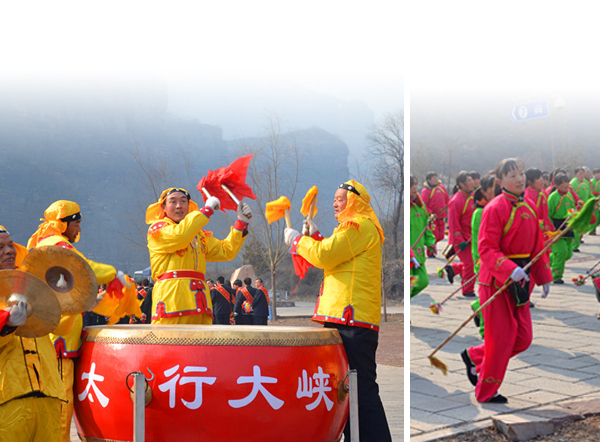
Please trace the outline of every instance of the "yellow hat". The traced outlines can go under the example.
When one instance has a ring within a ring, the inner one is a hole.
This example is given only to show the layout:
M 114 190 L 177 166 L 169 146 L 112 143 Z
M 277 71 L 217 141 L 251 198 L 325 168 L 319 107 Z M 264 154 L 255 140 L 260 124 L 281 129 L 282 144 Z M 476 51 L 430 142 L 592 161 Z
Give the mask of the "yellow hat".
M 379 222 L 378 218 L 370 204 L 370 196 L 363 185 L 354 180 L 350 180 L 338 186 L 348 191 L 346 208 L 338 214 L 338 222 L 341 224 L 347 221 L 351 221 L 355 219 L 370 219 L 375 225 L 379 232 L 382 244 L 385 240 L 384 231 Z
M 185 189 L 181 188 L 168 188 L 162 192 L 160 197 L 157 203 L 154 203 L 149 206 L 146 211 L 146 223 L 151 224 L 155 221 L 166 217 L 166 214 L 163 209 L 162 206 L 167 196 L 174 192 L 180 192 L 184 194 L 188 197 L 189 205 L 189 212 L 195 211 L 200 209 L 195 202 L 191 201 L 189 193 Z
M 39 220 L 42 221 L 37 230 L 30 238 L 27 245 L 28 249 L 34 248 L 41 239 L 54 235 L 60 235 L 66 231 L 69 221 L 74 221 L 81 218 L 80 209 L 77 203 L 70 201 L 60 200 L 53 203 L 45 210 L 44 215 L 46 217 Z M 79 234 L 74 241 L 77 242 L 79 239 Z

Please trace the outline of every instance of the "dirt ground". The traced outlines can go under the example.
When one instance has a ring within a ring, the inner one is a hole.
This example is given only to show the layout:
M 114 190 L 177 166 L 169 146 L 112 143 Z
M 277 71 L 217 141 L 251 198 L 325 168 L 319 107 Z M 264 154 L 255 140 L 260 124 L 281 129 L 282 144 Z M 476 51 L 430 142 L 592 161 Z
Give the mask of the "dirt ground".
M 540 436 L 529 440 L 531 441 L 542 442 L 596 442 L 600 441 L 600 416 L 596 415 L 564 426 L 556 430 L 553 434 L 546 436 Z M 455 437 L 443 439 L 443 442 L 505 442 L 509 440 L 508 438 L 498 432 L 494 429 L 485 429 L 468 433 Z
M 387 314 L 387 323 L 382 316 L 380 328 L 377 354 L 377 363 L 380 364 L 400 367 L 404 367 L 404 319 L 403 314 Z M 321 326 L 310 320 L 310 318 L 282 318 L 269 324 L 273 326 Z

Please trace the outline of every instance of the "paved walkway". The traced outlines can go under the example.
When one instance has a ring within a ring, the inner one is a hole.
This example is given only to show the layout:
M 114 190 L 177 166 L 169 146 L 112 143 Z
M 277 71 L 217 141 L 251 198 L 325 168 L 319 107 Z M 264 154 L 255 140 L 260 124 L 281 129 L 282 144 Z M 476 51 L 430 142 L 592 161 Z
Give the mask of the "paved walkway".
M 431 285 L 410 302 L 410 428 L 411 442 L 424 442 L 492 425 L 491 416 L 520 412 L 526 410 L 557 409 L 569 402 L 600 398 L 600 346 L 596 345 L 600 337 L 600 322 L 597 318 L 600 309 L 591 280 L 579 288 L 572 283 L 572 278 L 584 273 L 600 260 L 600 237 L 584 236 L 585 243 L 567 264 L 563 285 L 552 285 L 548 299 L 540 299 L 541 288 L 535 288 L 532 297 L 536 307 L 531 310 L 534 336 L 530 349 L 511 359 L 500 393 L 509 398 L 508 404 L 481 404 L 476 401 L 473 388 L 467 379 L 465 368 L 460 356 L 462 350 L 481 341 L 474 323 L 469 323 L 444 347 L 434 355 L 448 366 L 448 373 L 445 377 L 440 370 L 430 367 L 428 355 L 471 315 L 470 303 L 472 299 L 458 294 L 445 304 L 439 317 L 432 314 L 428 307 L 434 300 L 439 302 L 459 287 L 459 277 L 452 285 L 436 276 L 437 270 L 444 263 L 440 258 L 428 259 L 427 266 Z M 444 242 L 438 249 L 443 250 Z
M 393 442 L 398 442 L 403 441 L 404 433 L 404 368 L 386 365 L 378 365 L 378 381 L 380 388 L 380 393 L 384 406 L 392 435 Z M 296 302 L 294 307 L 278 307 L 277 311 L 279 316 L 292 317 L 312 317 L 314 310 L 315 302 Z M 80 442 L 74 422 L 71 427 L 71 442 Z M 388 314 L 405 312 L 403 307 L 387 307 Z

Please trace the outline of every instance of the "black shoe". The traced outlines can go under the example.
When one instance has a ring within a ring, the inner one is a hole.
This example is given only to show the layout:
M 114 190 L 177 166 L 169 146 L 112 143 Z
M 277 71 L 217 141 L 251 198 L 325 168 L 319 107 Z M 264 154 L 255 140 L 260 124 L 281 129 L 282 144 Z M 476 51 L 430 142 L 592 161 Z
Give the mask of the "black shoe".
M 552 282 L 555 284 L 564 284 L 564 281 L 562 279 L 559 279 Z
M 466 297 L 476 297 L 476 296 L 475 292 L 469 292 L 467 293 L 463 293 L 463 296 Z
M 461 357 L 466 367 L 468 379 L 473 386 L 476 386 L 478 381 L 478 376 L 476 371 L 475 366 L 471 360 L 466 349 L 461 353 Z
M 508 402 L 508 399 L 505 397 L 497 393 L 492 397 L 492 398 L 487 401 L 487 403 L 495 403 L 504 404 Z
M 530 303 L 530 308 L 534 308 L 535 306 L 535 304 L 534 303 L 530 301 L 529 305 Z
M 573 249 L 573 252 L 578 253 L 580 252 L 579 248 L 575 248 L 577 249 Z
M 455 273 L 451 265 L 452 264 L 446 264 L 448 265 L 444 266 L 444 270 L 446 274 L 448 281 L 452 284 L 453 284 Z

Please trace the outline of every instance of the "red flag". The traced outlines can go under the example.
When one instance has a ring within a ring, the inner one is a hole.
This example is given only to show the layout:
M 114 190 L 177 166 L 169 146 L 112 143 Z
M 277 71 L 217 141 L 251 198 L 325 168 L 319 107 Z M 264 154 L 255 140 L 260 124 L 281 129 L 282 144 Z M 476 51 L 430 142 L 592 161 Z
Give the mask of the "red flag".
M 210 195 L 217 197 L 221 203 L 221 210 L 229 209 L 230 210 L 237 210 L 237 205 L 229 195 L 221 186 L 223 184 L 240 200 L 245 197 L 255 200 L 256 196 L 246 181 L 247 169 L 254 154 L 249 154 L 233 161 L 229 166 L 220 168 L 214 171 L 209 170 L 206 177 L 202 177 L 196 188 L 202 192 L 205 202 L 207 198 L 202 191 L 202 188 L 206 189 Z
M 292 254 L 292 258 L 294 267 L 295 274 L 301 279 L 303 279 L 310 268 L 315 267 L 306 260 L 306 259 L 299 255 Z

